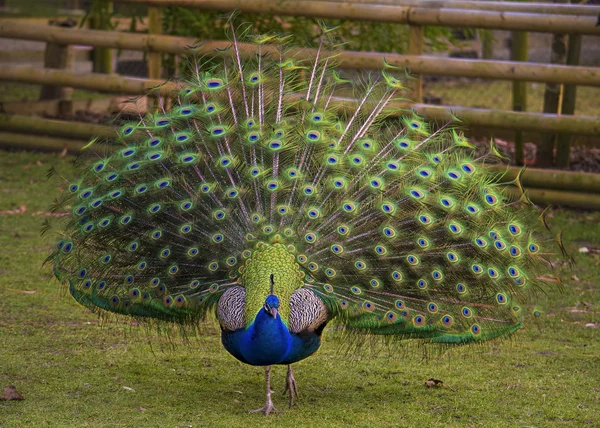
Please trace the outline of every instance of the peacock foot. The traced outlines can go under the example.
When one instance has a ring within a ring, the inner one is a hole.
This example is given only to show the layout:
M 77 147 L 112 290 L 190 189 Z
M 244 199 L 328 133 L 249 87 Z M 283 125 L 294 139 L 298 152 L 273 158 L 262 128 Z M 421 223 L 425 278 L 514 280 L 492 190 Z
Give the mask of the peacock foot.
M 254 413 L 263 412 L 265 416 L 269 416 L 269 414 L 273 412 L 276 413 L 280 413 L 278 409 L 274 407 L 274 406 L 271 400 L 269 398 L 266 403 L 264 407 L 257 409 L 248 411 L 250 412 L 248 413 Z
M 294 397 L 299 398 L 299 392 L 298 394 L 297 384 L 295 380 L 293 370 L 291 365 L 288 365 L 288 370 L 286 378 L 286 384 L 283 393 L 284 396 L 288 390 L 290 395 L 289 405 L 290 409 L 294 404 Z
M 264 407 L 254 410 L 250 410 L 249 413 L 254 413 L 263 412 L 268 417 L 271 412 L 279 413 L 279 410 L 274 407 L 271 396 L 272 391 L 271 390 L 270 382 L 271 366 L 265 366 L 266 388 L 266 403 Z

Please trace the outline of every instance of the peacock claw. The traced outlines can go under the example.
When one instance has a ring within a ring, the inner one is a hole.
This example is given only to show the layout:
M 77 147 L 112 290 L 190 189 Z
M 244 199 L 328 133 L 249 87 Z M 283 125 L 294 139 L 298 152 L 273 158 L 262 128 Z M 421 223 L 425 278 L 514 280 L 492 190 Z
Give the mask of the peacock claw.
M 274 407 L 271 396 L 272 392 L 270 382 L 271 366 L 265 366 L 266 388 L 266 403 L 264 407 L 254 410 L 250 410 L 249 413 L 254 413 L 263 412 L 265 416 L 269 416 L 271 412 L 279 413 L 279 410 Z
M 267 402 L 264 407 L 257 409 L 248 411 L 250 412 L 248 413 L 254 413 L 263 412 L 265 416 L 270 416 L 268 415 L 272 412 L 276 413 L 280 413 L 278 409 L 274 407 L 272 401 L 267 401 Z
M 288 370 L 286 378 L 286 384 L 283 393 L 284 396 L 289 390 L 290 396 L 289 405 L 290 409 L 294 404 L 294 397 L 299 398 L 299 392 L 298 394 L 297 384 L 294 377 L 292 366 L 288 364 Z

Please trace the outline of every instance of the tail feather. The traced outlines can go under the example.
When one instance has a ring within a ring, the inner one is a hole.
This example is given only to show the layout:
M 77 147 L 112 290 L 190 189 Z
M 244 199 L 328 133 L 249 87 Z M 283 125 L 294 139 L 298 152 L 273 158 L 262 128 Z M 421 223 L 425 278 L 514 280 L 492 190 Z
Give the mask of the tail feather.
M 88 149 L 78 179 L 68 184 L 64 205 L 72 205 L 72 213 L 61 227 L 64 232 L 53 254 L 56 275 L 69 284 L 72 295 L 82 304 L 124 314 L 187 322 L 203 317 L 225 289 L 238 284 L 245 259 L 249 258 L 258 242 L 284 243 L 306 273 L 304 286 L 317 294 L 348 331 L 419 338 L 440 343 L 468 343 L 508 334 L 520 327 L 530 291 L 543 283 L 538 278 L 545 239 L 534 210 L 506 196 L 496 174 L 490 174 L 482 163 L 498 154 L 493 147 L 488 157 L 473 159 L 472 145 L 451 122 L 437 128 L 412 112 L 398 112 L 394 104 L 408 96 L 403 81 L 390 66 L 380 74 L 354 80 L 344 79 L 335 69 L 335 42 L 330 35 L 331 28 L 324 27 L 315 58 L 309 62 L 292 57 L 295 51 L 288 38 L 270 35 L 237 34 L 231 29 L 232 48 L 217 52 L 217 59 L 196 58 L 172 99 L 160 99 L 157 110 L 124 123 L 112 145 L 118 149 L 104 153 L 98 141 Z M 357 102 L 352 106 L 337 97 L 340 88 L 351 85 Z M 240 52 L 242 38 L 255 44 L 256 56 L 248 57 Z

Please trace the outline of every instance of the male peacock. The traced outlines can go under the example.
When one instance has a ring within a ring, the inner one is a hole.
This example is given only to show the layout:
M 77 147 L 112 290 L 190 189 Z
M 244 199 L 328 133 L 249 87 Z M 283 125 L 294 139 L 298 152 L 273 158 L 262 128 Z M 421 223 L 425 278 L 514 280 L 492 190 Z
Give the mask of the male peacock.
M 83 305 L 121 314 L 187 324 L 197 323 L 213 310 L 221 326 L 223 347 L 241 362 L 266 367 L 266 405 L 259 410 L 267 415 L 275 410 L 271 399 L 270 365 L 288 364 L 286 388 L 292 405 L 298 391 L 291 365 L 317 351 L 325 325 L 334 319 L 350 333 L 416 339 L 445 344 L 468 344 L 511 334 L 522 325 L 524 301 L 542 281 L 538 275 L 543 262 L 536 210 L 524 208 L 528 199 L 510 200 L 483 164 L 490 156 L 472 158 L 472 146 L 451 124 L 435 129 L 416 115 L 393 106 L 406 90 L 389 65 L 381 73 L 359 81 L 344 80 L 334 69 L 335 56 L 325 52 L 332 46 L 329 28 L 324 27 L 316 56 L 311 61 L 294 58 L 287 38 L 273 35 L 247 37 L 254 43 L 257 54 L 245 60 L 239 35 L 231 34 L 232 46 L 210 59 L 198 59 L 172 99 L 160 100 L 158 109 L 122 126 L 117 138 L 93 152 L 81 165 L 78 179 L 69 183 L 58 205 L 72 208 L 61 227 L 59 243 L 50 257 L 56 277 L 67 283 L 74 298 Z M 353 90 L 355 103 L 334 96 L 337 90 Z

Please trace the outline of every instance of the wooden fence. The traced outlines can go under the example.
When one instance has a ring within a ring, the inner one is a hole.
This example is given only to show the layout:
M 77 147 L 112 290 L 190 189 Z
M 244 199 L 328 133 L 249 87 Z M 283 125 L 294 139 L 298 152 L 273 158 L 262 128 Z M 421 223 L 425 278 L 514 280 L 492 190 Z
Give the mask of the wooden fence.
M 398 4 L 388 5 L 347 2 L 335 2 L 304 0 L 283 1 L 263 0 L 113 0 L 118 3 L 143 4 L 154 7 L 184 7 L 204 10 L 235 11 L 250 13 L 268 13 L 278 15 L 314 17 L 403 24 L 422 26 L 426 25 L 465 28 L 478 28 L 576 34 L 600 35 L 600 28 L 597 24 L 597 17 L 584 15 L 562 15 L 531 13 L 523 13 L 442 8 L 437 9 L 425 7 L 402 6 Z
M 498 4 L 465 1 L 451 2 L 403 0 L 401 5 L 386 5 L 387 0 L 374 0 L 380 4 L 367 4 L 360 0 L 342 2 L 328 1 L 215 0 L 116 0 L 120 2 L 145 4 L 149 6 L 149 35 L 54 27 L 0 20 L 0 37 L 42 41 L 65 47 L 75 44 L 112 49 L 128 49 L 148 52 L 150 79 L 136 79 L 112 75 L 90 74 L 76 74 L 69 70 L 44 69 L 39 70 L 0 66 L 0 80 L 70 87 L 122 94 L 141 95 L 159 84 L 161 93 L 169 94 L 175 85 L 160 81 L 160 60 L 163 53 L 186 55 L 190 53 L 188 47 L 198 41 L 187 38 L 160 35 L 160 6 L 181 6 L 209 10 L 253 12 L 410 24 L 409 55 L 343 51 L 338 58 L 341 67 L 361 69 L 383 69 L 383 58 L 392 65 L 407 68 L 418 75 L 424 74 L 510 80 L 514 82 L 529 81 L 567 85 L 600 86 L 600 68 L 571 65 L 562 66 L 512 61 L 471 60 L 422 56 L 423 25 L 549 32 L 564 32 L 574 35 L 600 35 L 600 29 L 596 22 L 600 7 L 557 5 L 541 5 L 510 3 L 505 11 L 497 11 Z M 448 121 L 456 114 L 467 125 L 483 127 L 583 135 L 600 135 L 600 118 L 592 117 L 425 105 L 417 103 L 413 104 L 402 103 L 396 107 L 411 108 L 429 119 Z M 9 145 L 52 148 L 59 146 L 78 147 L 73 141 L 112 133 L 109 129 L 90 125 L 13 116 L 0 119 L 0 140 Z M 600 208 L 600 185 L 588 173 L 574 180 L 572 173 L 562 176 L 554 172 L 557 181 L 576 184 L 554 185 L 554 192 L 540 189 L 544 179 L 532 180 L 538 188 L 532 190 L 533 199 L 548 203 L 548 198 L 563 203 L 570 200 L 574 206 Z M 211 55 L 215 48 L 222 48 L 230 44 L 222 41 L 205 41 L 198 50 L 198 54 Z M 315 50 L 302 49 L 293 53 L 301 57 L 314 57 Z M 252 55 L 255 46 L 243 45 L 242 53 Z M 567 191 L 580 189 L 589 193 L 569 196 Z M 24 136 L 23 133 L 51 135 L 51 138 Z M 595 184 L 582 188 L 577 187 L 581 180 Z M 540 177 L 537 171 L 530 171 L 524 177 Z M 421 92 L 419 84 L 415 91 L 419 102 Z
M 400 2 L 397 0 L 329 0 L 327 1 L 342 3 L 374 3 L 382 5 L 397 5 L 400 3 L 406 7 L 413 7 L 443 9 L 475 10 L 484 11 L 507 12 L 533 13 L 540 14 L 575 15 L 590 16 L 600 16 L 600 5 L 584 4 L 537 3 L 531 2 L 496 1 L 450 0 L 403 0 Z

